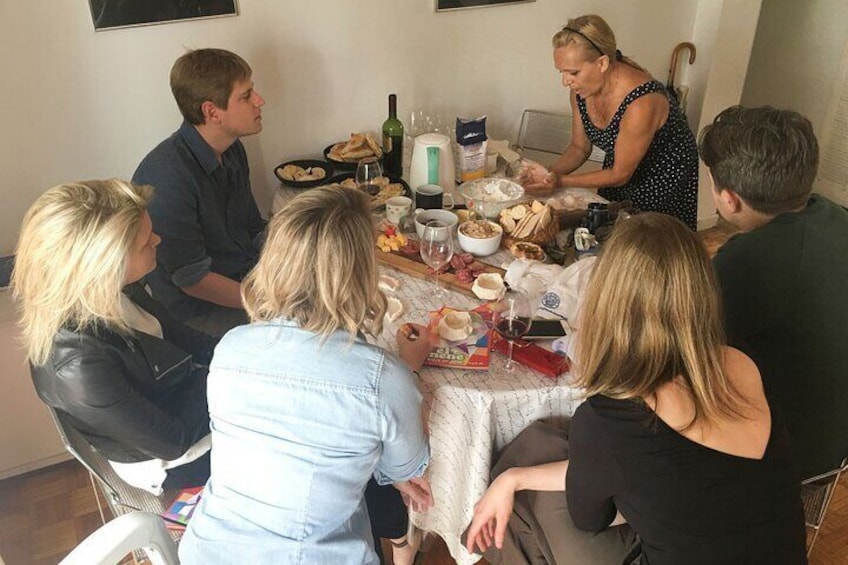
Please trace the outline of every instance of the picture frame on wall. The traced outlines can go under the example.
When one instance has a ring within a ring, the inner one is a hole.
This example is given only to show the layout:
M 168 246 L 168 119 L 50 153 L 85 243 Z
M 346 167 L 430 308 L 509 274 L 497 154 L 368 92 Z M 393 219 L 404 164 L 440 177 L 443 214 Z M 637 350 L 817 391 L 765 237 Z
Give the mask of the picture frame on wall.
M 435 9 L 437 12 L 458 10 L 470 8 L 490 7 L 503 5 L 535 2 L 537 0 L 435 0 Z
M 234 16 L 238 15 L 237 0 L 88 0 L 95 31 L 176 22 L 191 19 L 201 19 Z

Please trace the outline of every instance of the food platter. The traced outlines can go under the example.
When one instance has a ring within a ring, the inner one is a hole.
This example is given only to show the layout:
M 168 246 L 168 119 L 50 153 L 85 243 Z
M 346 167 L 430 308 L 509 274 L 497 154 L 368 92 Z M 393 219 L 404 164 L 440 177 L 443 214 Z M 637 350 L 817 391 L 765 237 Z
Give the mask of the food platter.
M 409 257 L 400 252 L 381 252 L 377 251 L 378 262 L 395 268 L 415 278 L 432 281 L 434 276 L 431 269 L 418 257 Z M 473 281 L 463 280 L 453 272 L 441 273 L 439 279 L 441 283 L 455 290 L 476 298 L 472 289 Z M 505 270 L 474 260 L 471 266 L 481 273 L 496 273 L 504 276 Z
M 324 161 L 303 159 L 301 160 L 295 160 L 280 164 L 274 170 L 275 175 L 283 184 L 292 188 L 299 188 L 304 189 L 322 185 L 327 183 L 333 175 L 334 169 L 333 165 Z M 297 180 L 291 173 L 292 171 L 296 175 L 298 170 L 307 173 L 305 180 Z
M 351 161 L 338 161 L 329 156 L 330 150 L 337 144 L 331 144 L 324 149 L 323 154 L 327 162 L 332 163 L 336 170 L 343 171 L 355 171 L 359 160 Z M 379 159 L 382 165 L 382 156 Z
M 379 193 L 376 195 L 372 195 L 372 208 L 377 211 L 384 209 L 386 200 L 391 197 L 396 196 L 411 196 L 411 190 L 408 184 L 403 179 L 391 176 L 388 177 L 388 184 L 399 184 L 402 190 L 398 194 L 396 190 L 386 194 Z M 356 173 L 350 172 L 338 174 L 329 181 L 331 182 L 322 184 L 338 184 L 352 188 L 357 188 L 354 179 Z
M 325 148 L 323 153 L 326 160 L 332 163 L 340 170 L 355 170 L 359 161 L 366 158 L 375 157 L 382 162 L 382 149 L 377 141 L 369 134 L 353 133 L 349 140 L 336 142 L 330 145 Z

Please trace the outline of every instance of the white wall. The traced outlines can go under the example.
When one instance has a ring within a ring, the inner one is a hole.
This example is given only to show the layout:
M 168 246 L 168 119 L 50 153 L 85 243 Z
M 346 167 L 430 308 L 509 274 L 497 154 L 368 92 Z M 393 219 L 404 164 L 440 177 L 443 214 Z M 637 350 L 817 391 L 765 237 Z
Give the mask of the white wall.
M 792 0 L 764 0 L 741 103 L 750 106 L 770 105 L 798 111 L 810 120 L 818 137 L 824 162 L 828 142 L 837 143 L 836 139 L 830 141 L 829 136 L 828 112 L 836 110 L 845 75 L 839 68 L 848 64 L 848 3 L 844 0 L 807 0 L 803 3 Z M 840 185 L 818 179 L 813 189 L 848 207 L 848 192 L 844 191 L 845 179 Z M 841 153 L 848 153 L 843 141 Z
M 796 110 L 809 118 L 817 133 L 822 131 L 829 98 L 832 94 L 848 36 L 848 3 L 844 0 L 762 0 L 762 7 L 741 102 L 747 106 L 769 105 Z
M 315 0 L 305 3 L 240 0 L 240 16 L 94 33 L 86 0 L 0 1 L 0 68 L 5 76 L 0 116 L 6 135 L 0 158 L 0 255 L 12 252 L 23 213 L 37 195 L 54 184 L 79 178 L 130 177 L 143 155 L 178 126 L 180 119 L 167 86 L 170 64 L 187 48 L 217 46 L 237 51 L 252 64 L 258 91 L 265 96 L 264 133 L 246 140 L 258 200 L 267 207 L 274 182 L 272 168 L 283 159 L 319 154 L 323 147 L 357 130 L 376 130 L 385 118 L 387 92 L 398 92 L 400 117 L 408 124 L 408 109 L 421 106 L 441 111 L 443 116 L 489 114 L 492 135 L 512 138 L 524 107 L 565 111 L 567 91 L 561 87 L 551 59 L 550 37 L 569 17 L 587 13 L 603 14 L 616 32 L 621 49 L 664 81 L 672 47 L 692 38 L 699 0 L 641 0 L 635 3 L 612 0 L 538 0 L 534 3 L 435 14 L 432 0 Z M 710 45 L 698 45 L 700 57 L 708 57 Z
M 710 7 L 710 15 L 705 20 L 703 34 L 714 33 L 713 47 L 710 56 L 710 64 L 702 101 L 698 127 L 696 133 L 713 121 L 716 115 L 726 108 L 740 102 L 746 73 L 748 67 L 759 15 L 761 0 L 714 0 L 721 7 L 716 14 L 716 6 Z M 712 196 L 711 185 L 707 168 L 701 161 L 699 180 L 698 229 L 714 225 L 718 218 Z M 713 0 L 701 0 L 708 3 Z

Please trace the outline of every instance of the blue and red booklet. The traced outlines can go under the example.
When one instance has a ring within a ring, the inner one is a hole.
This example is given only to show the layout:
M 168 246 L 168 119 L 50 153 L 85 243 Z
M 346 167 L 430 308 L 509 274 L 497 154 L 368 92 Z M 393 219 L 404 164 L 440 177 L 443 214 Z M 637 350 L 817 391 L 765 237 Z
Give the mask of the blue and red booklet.
M 183 530 L 187 525 L 202 495 L 203 487 L 192 487 L 190 488 L 182 489 L 172 504 L 160 515 L 165 519 L 167 527 L 171 529 Z

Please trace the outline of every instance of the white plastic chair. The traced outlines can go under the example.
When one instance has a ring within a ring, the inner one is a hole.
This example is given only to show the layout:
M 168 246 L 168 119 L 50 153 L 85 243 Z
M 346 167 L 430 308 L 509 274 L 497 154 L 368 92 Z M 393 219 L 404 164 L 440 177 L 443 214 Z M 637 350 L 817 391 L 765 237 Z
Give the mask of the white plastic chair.
M 118 517 L 101 527 L 79 544 L 59 565 L 116 565 L 129 553 L 137 549 L 143 549 L 152 565 L 179 565 L 177 547 L 159 515 L 147 512 L 132 512 Z

